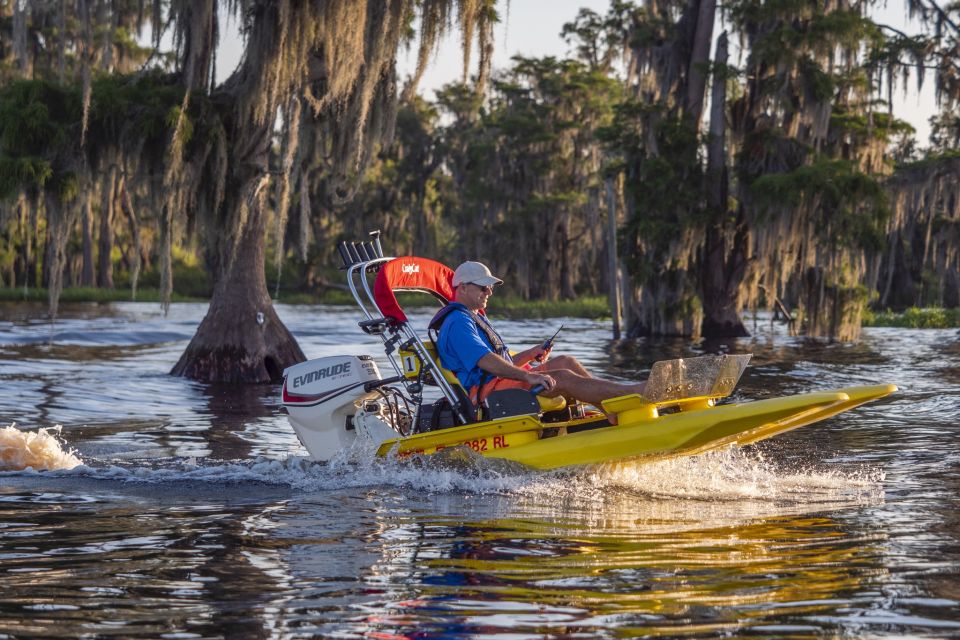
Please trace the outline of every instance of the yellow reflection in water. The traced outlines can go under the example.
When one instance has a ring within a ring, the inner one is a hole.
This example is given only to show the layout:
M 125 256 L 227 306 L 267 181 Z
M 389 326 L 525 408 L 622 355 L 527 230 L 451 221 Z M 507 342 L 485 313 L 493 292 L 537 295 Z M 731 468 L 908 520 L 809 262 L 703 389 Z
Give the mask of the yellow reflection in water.
M 737 498 L 729 493 L 713 501 L 701 483 L 695 499 L 654 498 L 631 487 L 590 484 L 572 478 L 570 488 L 505 499 L 506 515 L 465 522 L 459 518 L 427 520 L 411 517 L 407 537 L 397 535 L 397 522 L 392 522 L 392 534 L 383 539 L 383 558 L 372 572 L 399 581 L 400 574 L 415 575 L 420 597 L 391 606 L 398 628 L 412 612 L 444 611 L 472 629 L 487 628 L 488 633 L 549 628 L 552 634 L 574 626 L 580 631 L 617 628 L 617 635 L 669 635 L 723 632 L 748 626 L 775 625 L 850 603 L 866 581 L 884 575 L 881 536 L 837 519 L 831 514 L 881 498 L 876 495 L 846 499 L 823 488 L 834 480 L 823 476 L 807 482 L 807 491 L 789 490 L 785 475 L 771 486 L 769 477 L 760 478 L 760 485 L 767 484 L 767 497 Z M 740 489 L 753 495 L 754 489 L 744 482 Z M 673 482 L 682 486 L 684 480 L 674 473 Z M 391 615 L 379 620 L 389 628 Z M 496 502 L 496 496 L 477 500 Z

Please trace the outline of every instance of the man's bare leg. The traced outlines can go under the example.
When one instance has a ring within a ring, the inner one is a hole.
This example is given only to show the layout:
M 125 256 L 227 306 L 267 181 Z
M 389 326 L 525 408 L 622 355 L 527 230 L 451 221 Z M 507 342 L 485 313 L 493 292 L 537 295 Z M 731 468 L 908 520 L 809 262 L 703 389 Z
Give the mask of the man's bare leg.
M 539 371 L 552 372 L 558 370 L 568 370 L 586 378 L 594 378 L 579 361 L 574 357 L 566 355 L 562 355 L 550 359 L 538 368 Z
M 643 394 L 645 387 L 645 383 L 619 383 L 591 377 L 586 377 L 569 370 L 558 369 L 549 371 L 549 375 L 557 382 L 556 386 L 542 395 L 550 397 L 561 395 L 574 398 L 601 408 L 604 400 L 615 397 L 631 394 Z M 615 424 L 615 417 L 608 414 L 608 418 Z

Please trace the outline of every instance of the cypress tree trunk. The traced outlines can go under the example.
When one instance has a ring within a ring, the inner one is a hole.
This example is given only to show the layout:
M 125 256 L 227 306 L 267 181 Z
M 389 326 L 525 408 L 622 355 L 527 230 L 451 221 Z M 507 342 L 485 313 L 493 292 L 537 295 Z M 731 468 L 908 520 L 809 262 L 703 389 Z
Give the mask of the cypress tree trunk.
M 717 70 L 713 76 L 708 153 L 707 188 L 708 207 L 714 219 L 706 227 L 701 265 L 701 294 L 703 306 L 703 336 L 708 338 L 731 337 L 749 336 L 740 316 L 739 288 L 746 271 L 748 235 L 743 212 L 739 213 L 733 230 L 729 230 L 727 225 L 728 171 L 726 164 L 725 75 L 722 70 L 727 62 L 728 39 L 725 32 L 718 38 L 715 57 Z M 728 254 L 726 238 L 729 232 L 733 233 L 732 247 Z
M 801 283 L 801 300 L 800 311 L 803 319 L 806 336 L 815 337 L 827 337 L 830 341 L 853 342 L 858 340 L 860 334 L 862 313 L 866 305 L 866 292 L 856 286 L 828 282 L 824 269 L 817 267 L 809 267 L 805 273 Z
M 88 190 L 84 195 L 82 215 L 82 267 L 80 284 L 84 287 L 91 287 L 95 286 L 94 272 L 93 247 L 93 218 L 91 198 L 93 198 Z
M 711 225 L 707 228 L 704 242 L 703 279 L 704 285 L 702 295 L 704 317 L 702 333 L 704 337 L 712 338 L 749 336 L 740 316 L 739 287 L 745 273 L 747 262 L 746 248 L 748 234 L 742 212 L 738 217 L 738 224 L 734 236 L 733 246 L 728 256 L 726 249 L 725 231 L 720 224 Z
M 266 283 L 264 250 L 266 217 L 261 208 L 250 211 L 250 218 L 238 242 L 235 257 L 218 278 L 207 313 L 190 343 L 171 373 L 194 379 L 212 382 L 247 382 L 262 383 L 280 380 L 285 368 L 306 359 L 292 335 L 279 319 L 271 301 Z
M 280 380 L 284 369 L 306 358 L 291 334 L 279 319 L 268 294 L 264 273 L 262 222 L 257 232 L 249 231 L 241 244 L 241 254 L 230 270 L 215 288 L 208 311 L 197 332 L 171 373 L 199 380 L 222 382 L 250 382 L 261 383 Z
M 218 228 L 212 241 L 211 262 L 216 277 L 214 290 L 208 310 L 195 335 L 171 373 L 202 381 L 260 383 L 280 380 L 284 369 L 306 359 L 295 339 L 276 314 L 266 285 L 265 264 L 266 222 L 265 197 L 268 190 L 268 153 L 271 141 L 269 124 L 236 129 L 230 145 L 230 158 L 226 195 L 222 207 L 229 219 L 236 221 L 232 231 Z
M 98 283 L 101 288 L 113 289 L 114 287 L 111 255 L 114 241 L 113 220 L 114 216 L 115 188 L 117 173 L 117 168 L 115 164 L 111 164 L 104 179 L 102 187 L 101 209 L 98 266 Z

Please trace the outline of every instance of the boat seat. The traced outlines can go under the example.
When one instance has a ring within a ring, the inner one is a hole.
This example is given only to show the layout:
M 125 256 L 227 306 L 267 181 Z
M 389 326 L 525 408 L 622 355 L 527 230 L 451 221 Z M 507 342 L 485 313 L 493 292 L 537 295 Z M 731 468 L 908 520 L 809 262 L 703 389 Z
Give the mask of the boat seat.
M 421 365 L 420 358 L 411 350 L 400 348 L 399 352 L 404 378 L 414 380 L 419 378 Z M 439 359 L 435 346 L 432 341 L 423 341 L 424 345 L 446 381 L 465 397 L 470 396 L 462 386 L 454 373 L 443 366 Z M 537 398 L 541 412 L 549 412 L 563 410 L 566 406 L 566 400 L 561 396 L 554 398 L 550 398 L 538 395 Z M 427 372 L 424 378 L 425 384 L 436 385 L 431 372 Z

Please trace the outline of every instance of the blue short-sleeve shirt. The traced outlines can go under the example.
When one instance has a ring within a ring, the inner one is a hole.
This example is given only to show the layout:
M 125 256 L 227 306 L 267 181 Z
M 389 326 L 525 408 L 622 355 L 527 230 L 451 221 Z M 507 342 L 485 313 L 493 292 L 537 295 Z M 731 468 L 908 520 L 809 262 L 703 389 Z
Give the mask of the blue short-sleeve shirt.
M 460 309 L 449 312 L 442 325 L 437 342 L 438 354 L 443 365 L 455 374 L 466 391 L 481 383 L 486 374 L 478 365 L 478 361 L 488 353 L 495 353 L 494 348 L 484 333 L 480 331 L 472 315 L 467 310 Z

